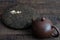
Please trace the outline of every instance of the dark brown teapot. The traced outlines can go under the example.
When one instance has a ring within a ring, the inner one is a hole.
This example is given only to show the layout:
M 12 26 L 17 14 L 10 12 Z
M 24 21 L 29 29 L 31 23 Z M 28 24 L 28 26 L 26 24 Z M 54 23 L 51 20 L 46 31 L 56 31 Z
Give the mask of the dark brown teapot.
M 52 23 L 49 19 L 42 17 L 41 19 L 37 19 L 32 21 L 33 32 L 37 37 L 42 38 L 54 37 L 58 37 L 60 33 L 58 28 L 52 24 Z M 53 33 L 54 31 L 55 29 L 57 32 L 57 34 Z

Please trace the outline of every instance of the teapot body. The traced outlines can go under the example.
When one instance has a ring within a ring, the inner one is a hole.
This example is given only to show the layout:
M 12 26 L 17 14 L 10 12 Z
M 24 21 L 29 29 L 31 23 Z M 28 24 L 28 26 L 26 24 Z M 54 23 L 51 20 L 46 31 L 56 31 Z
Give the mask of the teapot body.
M 44 38 L 51 37 L 52 31 L 53 33 L 52 25 L 53 25 L 51 21 L 48 19 L 44 19 L 46 20 L 36 20 L 32 22 L 33 26 L 32 24 L 33 30 L 35 35 L 40 38 Z

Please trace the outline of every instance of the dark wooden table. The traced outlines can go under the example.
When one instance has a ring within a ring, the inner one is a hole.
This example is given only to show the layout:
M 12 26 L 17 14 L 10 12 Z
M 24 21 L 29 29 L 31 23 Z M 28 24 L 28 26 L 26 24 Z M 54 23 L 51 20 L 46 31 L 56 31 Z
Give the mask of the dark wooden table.
M 29 6 L 34 9 L 35 13 L 40 14 L 49 14 L 56 15 L 60 15 L 60 0 L 15 0 L 18 2 Z M 0 22 L 0 40 L 60 40 L 60 37 L 56 38 L 43 39 L 39 39 L 32 37 L 31 32 L 26 30 L 16 30 L 10 29 L 6 27 Z M 2 14 L 4 10 L 8 7 L 13 5 L 17 3 L 16 2 L 12 2 L 6 1 L 2 0 L 4 1 L 0 1 L 0 14 Z M 59 27 L 59 26 L 58 25 L 58 27 Z

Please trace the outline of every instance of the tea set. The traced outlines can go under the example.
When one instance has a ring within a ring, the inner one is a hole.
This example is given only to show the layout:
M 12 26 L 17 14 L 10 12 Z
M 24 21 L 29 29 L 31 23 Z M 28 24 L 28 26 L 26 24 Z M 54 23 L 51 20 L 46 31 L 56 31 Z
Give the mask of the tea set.
M 43 38 L 54 37 L 58 37 L 60 35 L 60 31 L 59 30 L 52 22 L 52 21 L 47 18 L 46 19 L 43 15 L 43 17 L 34 19 L 33 16 L 33 10 L 27 6 L 25 6 L 21 4 L 20 6 L 13 7 L 9 9 L 6 10 L 8 11 L 5 11 L 2 15 L 1 19 L 3 23 L 4 24 L 8 26 L 9 27 L 15 28 L 18 29 L 22 29 L 23 31 L 24 28 L 28 28 L 24 25 L 30 25 L 30 22 L 32 24 L 31 28 L 32 27 L 33 34 L 39 38 Z M 53 33 L 54 31 L 55 29 L 57 33 L 58 34 Z M 32 20 L 31 21 L 31 19 L 32 19 Z

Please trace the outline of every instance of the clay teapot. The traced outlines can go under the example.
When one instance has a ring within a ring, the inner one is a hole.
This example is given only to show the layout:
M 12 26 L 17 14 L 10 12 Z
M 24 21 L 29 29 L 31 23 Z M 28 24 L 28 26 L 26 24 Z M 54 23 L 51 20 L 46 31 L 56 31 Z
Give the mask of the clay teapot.
M 54 37 L 58 37 L 60 33 L 58 28 L 52 24 L 54 23 L 50 22 L 52 21 L 44 17 L 40 18 L 42 19 L 38 19 L 34 20 L 33 18 L 32 23 L 32 25 L 33 29 L 32 27 L 33 31 L 33 35 L 34 33 L 36 37 L 37 36 L 39 38 L 45 38 Z M 54 31 L 54 29 L 57 33 L 55 35 Z

